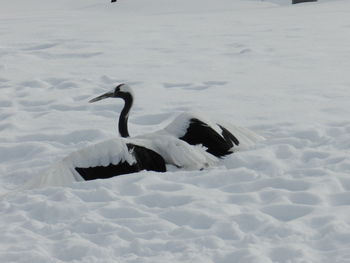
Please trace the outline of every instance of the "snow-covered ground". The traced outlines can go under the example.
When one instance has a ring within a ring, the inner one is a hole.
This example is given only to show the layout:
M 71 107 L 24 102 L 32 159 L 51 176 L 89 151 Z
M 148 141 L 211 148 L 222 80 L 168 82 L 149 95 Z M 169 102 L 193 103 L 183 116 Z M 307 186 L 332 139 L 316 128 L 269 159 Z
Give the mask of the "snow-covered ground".
M 99 0 L 13 0 L 0 2 L 0 195 L 0 262 L 221 262 L 350 262 L 350 29 L 350 2 L 346 0 L 325 0 L 314 3 L 291 5 L 287 1 L 221 0 L 120 0 L 114 4 Z M 135 135 L 160 129 L 182 111 L 193 110 L 249 128 L 264 136 L 266 140 L 246 151 L 238 152 L 222 161 L 219 167 L 204 171 L 181 171 L 162 173 L 145 172 L 108 179 L 73 184 L 67 187 L 51 187 L 22 191 L 15 190 L 73 151 L 116 136 L 116 120 L 123 102 L 114 100 L 89 105 L 87 101 L 123 82 L 133 85 L 137 98 L 130 119 L 131 133 Z

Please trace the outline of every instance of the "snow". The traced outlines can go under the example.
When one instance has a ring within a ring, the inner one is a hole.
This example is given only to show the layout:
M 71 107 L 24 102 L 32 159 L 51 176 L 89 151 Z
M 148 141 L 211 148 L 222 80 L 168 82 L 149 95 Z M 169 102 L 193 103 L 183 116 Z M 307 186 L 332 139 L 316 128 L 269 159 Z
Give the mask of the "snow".
M 337 0 L 291 5 L 286 1 L 224 0 L 190 0 L 120 0 L 114 4 L 98 0 L 52 1 L 36 0 L 0 2 L 0 195 L 0 262 L 292 262 L 350 262 L 350 176 L 350 115 L 349 98 L 350 74 L 349 0 Z M 222 160 L 217 167 L 202 171 L 176 171 L 164 173 L 143 172 L 109 179 L 74 183 L 64 187 L 50 187 L 21 191 L 15 191 L 72 152 L 117 136 L 116 121 L 123 104 L 115 100 L 92 104 L 87 101 L 124 82 L 133 87 L 136 96 L 135 107 L 130 115 L 130 134 L 137 135 L 159 130 L 184 111 L 198 111 L 210 119 L 221 119 L 228 123 L 248 128 L 267 138 L 254 146 Z

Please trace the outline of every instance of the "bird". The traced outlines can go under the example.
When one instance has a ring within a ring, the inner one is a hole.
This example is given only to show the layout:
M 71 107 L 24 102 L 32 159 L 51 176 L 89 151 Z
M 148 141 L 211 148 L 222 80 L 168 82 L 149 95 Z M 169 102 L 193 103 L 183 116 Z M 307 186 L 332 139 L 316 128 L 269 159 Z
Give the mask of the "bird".
M 134 102 L 134 93 L 129 85 L 122 83 L 111 90 L 90 100 L 89 104 L 109 98 L 118 98 L 124 100 L 124 106 L 119 116 L 118 129 L 120 137 L 113 138 L 87 147 L 72 153 L 54 165 L 42 176 L 30 182 L 28 186 L 65 185 L 77 181 L 85 181 L 97 179 L 103 179 L 126 174 L 138 172 L 144 170 L 159 172 L 165 172 L 172 169 L 201 170 L 214 166 L 223 158 L 239 149 L 241 145 L 248 146 L 264 138 L 247 129 L 213 121 L 193 112 L 185 112 L 180 114 L 169 124 L 164 128 L 155 132 L 130 137 L 128 126 L 128 118 Z

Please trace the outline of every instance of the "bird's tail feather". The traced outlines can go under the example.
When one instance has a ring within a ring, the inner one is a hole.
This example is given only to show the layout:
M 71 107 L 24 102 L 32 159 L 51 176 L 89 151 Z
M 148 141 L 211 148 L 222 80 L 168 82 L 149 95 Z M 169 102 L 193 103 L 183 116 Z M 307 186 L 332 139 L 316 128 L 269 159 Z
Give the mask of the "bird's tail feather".
M 220 122 L 220 126 L 221 125 L 227 129 L 237 138 L 239 142 L 239 146 L 234 148 L 236 149 L 234 150 L 246 150 L 254 145 L 259 142 L 265 140 L 264 136 L 259 135 L 253 131 L 247 128 L 242 127 L 231 124 L 230 123 Z

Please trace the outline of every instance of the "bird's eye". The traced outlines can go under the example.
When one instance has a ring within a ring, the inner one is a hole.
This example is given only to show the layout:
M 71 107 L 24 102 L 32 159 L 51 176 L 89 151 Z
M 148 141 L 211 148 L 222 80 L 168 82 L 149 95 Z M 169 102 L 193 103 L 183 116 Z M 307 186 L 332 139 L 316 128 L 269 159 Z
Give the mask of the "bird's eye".
M 114 93 L 115 91 L 115 93 L 120 92 L 120 85 L 118 85 L 115 89 Z
M 115 88 L 115 92 L 117 92 L 121 90 L 119 89 L 121 88 L 117 87 Z
M 121 92 L 122 87 L 126 84 L 118 84 L 120 85 L 116 86 L 115 91 L 115 93 Z

